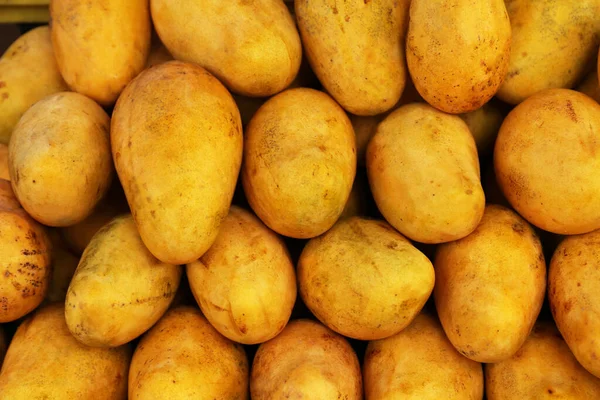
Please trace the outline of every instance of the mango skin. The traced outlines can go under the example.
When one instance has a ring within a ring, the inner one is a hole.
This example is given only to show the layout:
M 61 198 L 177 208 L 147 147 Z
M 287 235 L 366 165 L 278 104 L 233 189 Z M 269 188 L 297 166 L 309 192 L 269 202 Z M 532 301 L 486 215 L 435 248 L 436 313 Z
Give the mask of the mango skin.
M 65 400 L 80 399 L 127 400 L 127 378 L 131 356 L 131 349 L 127 346 L 110 349 L 100 349 L 84 346 L 73 337 L 67 328 L 65 321 L 63 304 L 56 303 L 44 307 L 21 323 L 10 344 L 0 374 L 0 391 L 3 399 L 20 400 L 43 399 Z
M 475 361 L 489 363 L 500 362 L 513 356 L 526 340 L 542 307 L 546 285 L 546 267 L 540 241 L 531 226 L 515 212 L 498 205 L 488 205 L 481 222 L 475 231 L 465 238 L 439 246 L 435 258 L 436 285 L 434 289 L 434 298 L 439 317 L 445 332 L 454 347 L 463 355 Z
M 600 252 L 600 231 L 596 230 L 590 233 L 568 237 L 561 242 L 555 251 L 550 264 L 548 283 L 548 297 L 552 313 L 557 326 L 569 347 L 580 364 L 596 377 L 600 378 L 600 345 L 597 338 L 600 333 L 600 308 L 597 301 L 600 290 L 598 267 Z
M 513 109 L 505 119 L 499 131 L 494 150 L 494 167 L 498 184 L 507 199 L 515 210 L 531 223 L 542 229 L 553 233 L 570 235 L 586 233 L 600 228 L 600 203 L 592 200 L 600 197 L 600 140 L 600 105 L 590 98 L 576 91 L 565 89 L 548 89 L 533 95 Z
M 241 176 L 244 192 L 254 212 L 270 228 L 280 234 L 295 238 L 312 238 L 328 230 L 339 218 L 348 199 L 356 173 L 356 153 L 354 133 L 349 119 L 341 107 L 329 95 L 312 89 L 298 88 L 284 91 L 268 100 L 255 114 L 245 132 L 244 159 Z
M 376 115 L 387 111 L 393 107 L 401 97 L 407 78 L 404 40 L 408 24 L 408 16 L 409 0 L 385 0 L 375 1 L 353 0 L 333 3 L 326 0 L 297 0 L 295 6 L 297 19 L 307 57 L 315 73 L 327 91 L 348 112 L 358 115 Z
M 476 110 L 492 98 L 502 83 L 507 73 L 511 46 L 511 27 L 504 0 L 446 0 L 434 2 L 427 0 L 412 0 L 410 7 L 410 20 L 406 43 L 407 62 L 411 77 L 418 91 L 428 103 L 442 111 L 454 114 L 464 113 Z
M 383 120 L 368 145 L 366 159 L 370 186 L 378 208 L 389 223 L 410 239 L 424 243 L 441 243 L 460 239 L 473 231 L 481 219 L 485 205 L 485 197 L 480 180 L 480 170 L 476 144 L 466 124 L 457 116 L 446 114 L 425 103 L 416 103 L 400 107 Z
M 69 286 L 65 301 L 65 313 L 67 325 L 75 338 L 85 345 L 96 347 L 116 347 L 129 342 L 142 334 L 156 323 L 167 310 L 174 298 L 181 278 L 182 270 L 180 266 L 161 263 L 145 247 L 138 234 L 133 220 L 129 214 L 116 218 L 97 232 L 84 252 Z
M 558 398 L 571 400 L 600 398 L 600 380 L 584 369 L 578 362 L 554 325 L 548 322 L 538 322 L 524 344 L 514 356 L 502 362 L 485 366 L 487 400 L 520 399 L 540 399 L 549 400 Z
M 51 243 L 45 228 L 32 219 L 21 207 L 13 193 L 9 182 L 4 180 L 0 179 L 0 323 L 10 322 L 22 317 L 32 311 L 41 304 L 47 292 L 51 275 Z
M 236 94 L 253 97 L 264 97 L 276 94 L 289 86 L 299 72 L 302 56 L 302 48 L 298 32 L 289 11 L 281 0 L 235 1 L 207 0 L 186 0 L 175 3 L 169 0 L 150 0 L 153 23 L 156 30 L 169 52 L 178 60 L 196 63 L 208 70 Z
M 21 36 L 7 49 L 0 59 L 0 116 L 0 143 L 8 144 L 13 129 L 24 112 L 32 105 L 43 98 L 54 93 L 65 91 L 69 89 L 58 69 L 48 26 L 41 26 L 30 31 Z
M 293 398 L 308 399 L 318 393 L 321 400 L 335 400 L 339 399 L 358 400 L 362 398 L 362 381 L 359 362 L 353 350 L 345 339 L 317 322 L 309 320 L 294 320 L 276 337 L 260 346 L 254 359 L 250 385 L 251 399 L 256 400 L 281 400 Z
M 497 97 L 510 104 L 518 104 L 534 94 L 547 89 L 558 88 L 571 88 L 581 79 L 596 55 L 600 36 L 600 23 L 596 17 L 600 12 L 600 4 L 595 0 L 541 0 L 537 1 L 519 0 L 506 0 L 506 6 L 512 29 L 512 44 L 507 74 L 497 93 Z
M 369 116 L 349 115 L 356 137 L 357 161 L 359 167 L 365 167 L 366 163 L 366 153 L 369 141 L 375 133 L 380 122 L 399 107 L 412 103 L 416 103 L 425 102 L 419 94 L 411 80 L 407 80 L 407 81 L 401 97 L 398 103 L 387 112 L 373 116 Z
M 80 94 L 72 92 L 61 92 L 44 98 L 27 110 L 14 129 L 9 148 L 9 171 L 14 192 L 25 210 L 38 221 L 49 226 L 62 227 L 75 224 L 86 218 L 107 192 L 112 181 L 114 170 L 111 156 L 109 135 L 110 119 L 104 110 L 92 100 Z
M 271 339 L 283 330 L 289 319 L 296 300 L 296 279 L 294 266 L 284 242 L 279 236 L 269 229 L 253 214 L 236 206 L 232 206 L 220 229 L 216 240 L 208 251 L 197 261 L 187 265 L 186 272 L 192 292 L 203 313 L 212 325 L 224 336 L 239 343 L 248 344 L 261 343 Z
M 421 312 L 408 327 L 395 335 L 385 339 L 369 342 L 365 355 L 363 374 L 365 389 L 365 399 L 370 400 L 391 400 L 399 398 L 410 400 L 435 400 L 439 399 L 460 400 L 481 400 L 484 392 L 484 381 L 482 365 L 459 354 L 447 338 L 437 318 Z
M 172 61 L 148 69 L 131 82 L 120 97 L 113 114 L 111 130 L 113 160 L 133 216 L 142 239 L 152 254 L 160 260 L 170 264 L 183 264 L 197 260 L 214 242 L 221 222 L 226 217 L 233 195 L 241 163 L 243 142 L 240 114 L 234 100 L 222 84 L 202 67 L 194 64 Z
M 120 93 L 131 80 L 143 70 L 150 50 L 151 34 L 150 14 L 148 0 L 105 0 L 101 2 L 84 2 L 77 0 L 51 0 L 50 5 L 52 42 L 59 69 L 70 88 L 91 98 L 103 106 L 110 106 L 116 101 Z
M 435 276 L 431 262 L 405 238 L 385 222 L 356 217 L 339 220 L 327 233 L 311 240 L 304 248 L 299 260 L 297 270 L 299 286 L 303 301 L 318 319 L 331 329 L 345 336 L 362 340 L 372 340 L 385 338 L 397 333 L 409 325 L 425 304 L 433 289 Z
M 159 398 L 182 400 L 197 398 L 202 399 L 230 399 L 247 400 L 249 367 L 246 354 L 242 346 L 223 337 L 212 327 L 197 308 L 187 307 L 177 307 L 168 311 L 165 315 L 141 340 L 133 356 L 129 373 L 129 400 L 150 400 Z

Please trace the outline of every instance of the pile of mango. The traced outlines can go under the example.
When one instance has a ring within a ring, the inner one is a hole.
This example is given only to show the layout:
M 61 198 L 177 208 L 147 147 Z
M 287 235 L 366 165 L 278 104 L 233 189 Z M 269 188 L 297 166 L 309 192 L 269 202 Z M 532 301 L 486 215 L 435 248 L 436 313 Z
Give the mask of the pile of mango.
M 424 399 L 600 399 L 600 92 L 597 63 L 600 38 L 600 0 L 322 0 L 50 0 L 51 23 L 26 32 L 6 50 L 0 63 L 0 400 L 283 399 L 351 400 Z

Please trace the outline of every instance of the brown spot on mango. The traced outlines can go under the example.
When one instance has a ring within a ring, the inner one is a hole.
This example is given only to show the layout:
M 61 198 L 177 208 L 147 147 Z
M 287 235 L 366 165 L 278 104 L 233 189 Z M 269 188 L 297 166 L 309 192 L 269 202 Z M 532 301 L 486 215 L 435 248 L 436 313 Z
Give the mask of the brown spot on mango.
M 571 309 L 573 305 L 571 301 L 568 301 L 564 303 L 563 307 L 565 312 L 569 312 Z
M 573 107 L 571 100 L 567 100 L 566 103 L 567 113 L 571 120 L 576 123 L 578 120 L 577 115 Z
M 512 229 L 517 233 L 522 235 L 525 231 L 525 227 L 523 223 L 520 222 L 516 222 L 512 224 Z

